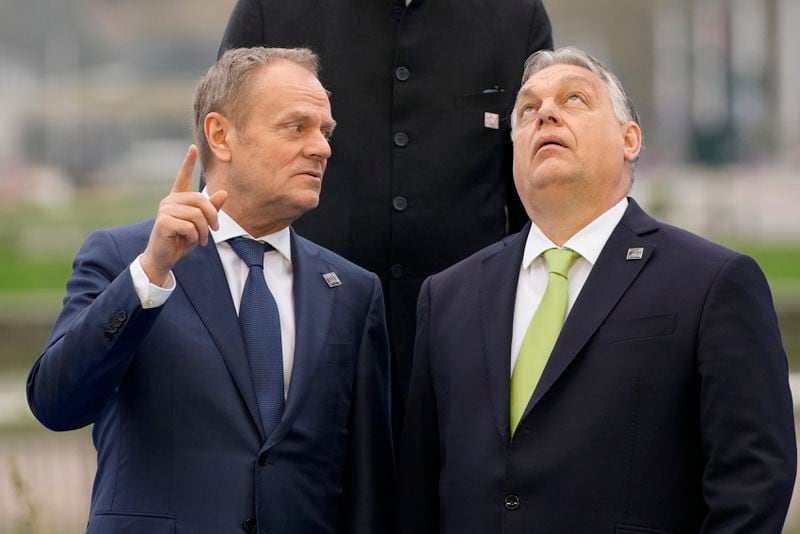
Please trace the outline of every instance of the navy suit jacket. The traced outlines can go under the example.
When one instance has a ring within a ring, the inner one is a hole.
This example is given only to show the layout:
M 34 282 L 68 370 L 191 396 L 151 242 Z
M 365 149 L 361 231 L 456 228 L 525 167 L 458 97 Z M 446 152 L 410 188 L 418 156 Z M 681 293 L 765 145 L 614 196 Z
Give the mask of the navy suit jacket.
M 780 533 L 795 479 L 796 449 L 786 361 L 768 284 L 754 260 L 648 217 L 633 200 L 606 244 L 569 315 L 513 439 L 509 430 L 510 353 L 516 286 L 529 227 L 425 281 L 419 300 L 417 342 L 400 456 L 398 534 L 488 534 Z M 630 248 L 642 248 L 642 258 L 626 259 Z
M 47 428 L 69 431 L 92 423 L 98 463 L 87 530 L 91 533 L 226 533 L 243 531 L 275 534 L 384 532 L 393 476 L 389 405 L 389 354 L 381 289 L 376 276 L 291 232 L 296 331 L 295 359 L 283 420 L 268 440 L 264 439 L 242 333 L 215 245 L 198 247 L 174 266 L 177 288 L 162 307 L 142 310 L 127 266 L 145 249 L 152 222 L 92 234 L 76 257 L 63 308 L 44 350 L 28 377 L 28 397 L 32 411 Z M 343 284 L 330 288 L 321 276 L 335 271 Z

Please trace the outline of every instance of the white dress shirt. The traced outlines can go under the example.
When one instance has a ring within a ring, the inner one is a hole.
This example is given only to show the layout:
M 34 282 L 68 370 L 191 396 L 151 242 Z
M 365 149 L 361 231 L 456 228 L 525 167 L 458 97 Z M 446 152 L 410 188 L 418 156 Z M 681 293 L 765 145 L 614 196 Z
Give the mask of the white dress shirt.
M 295 341 L 295 324 L 293 290 L 293 272 L 291 258 L 291 239 L 289 227 L 269 235 L 256 237 L 250 236 L 242 227 L 221 209 L 218 214 L 219 230 L 209 232 L 216 246 L 225 274 L 234 306 L 238 315 L 240 303 L 249 269 L 226 240 L 236 237 L 243 236 L 269 243 L 276 250 L 265 253 L 264 264 L 264 273 L 267 285 L 276 302 L 280 316 L 284 379 L 284 396 L 287 396 L 293 365 Z M 142 268 L 139 257 L 129 266 L 134 283 L 134 287 L 144 309 L 163 305 L 174 289 L 175 285 L 174 276 L 171 272 L 165 288 L 150 283 Z
M 518 281 L 513 320 L 513 329 L 511 349 L 511 370 L 512 374 L 525 336 L 530 322 L 543 297 L 548 281 L 548 273 L 546 264 L 541 254 L 551 248 L 558 248 L 532 221 L 530 231 L 526 243 Z M 568 314 L 571 309 L 609 237 L 621 219 L 628 205 L 627 197 L 623 199 L 582 229 L 562 245 L 579 253 L 581 257 L 576 260 L 568 274 Z

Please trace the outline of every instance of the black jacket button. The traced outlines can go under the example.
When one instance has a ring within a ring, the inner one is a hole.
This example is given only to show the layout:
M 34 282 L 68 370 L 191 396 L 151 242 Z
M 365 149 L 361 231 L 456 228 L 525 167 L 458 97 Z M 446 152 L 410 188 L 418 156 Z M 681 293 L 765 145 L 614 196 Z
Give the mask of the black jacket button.
M 391 266 L 390 271 L 392 278 L 397 279 L 401 278 L 403 274 L 403 268 L 400 264 L 395 264 Z
M 519 508 L 520 502 L 519 497 L 513 494 L 508 494 L 504 499 L 504 507 L 508 510 L 513 511 Z
M 245 520 L 242 525 L 242 529 L 248 534 L 255 534 L 257 531 L 257 525 L 255 519 L 251 518 Z
M 396 79 L 400 81 L 404 81 L 408 80 L 410 76 L 410 72 L 408 68 L 404 66 L 399 66 L 395 71 L 395 75 Z
M 258 459 L 258 463 L 260 466 L 264 466 L 267 464 L 268 460 L 268 454 L 265 452 L 263 452 L 259 455 Z
M 397 132 L 394 136 L 394 142 L 396 146 L 401 147 L 405 147 L 409 142 L 409 138 L 407 134 L 403 132 Z
M 406 9 L 400 6 L 396 6 L 392 8 L 393 17 L 398 21 L 402 20 L 405 10 Z
M 407 201 L 403 196 L 398 196 L 393 199 L 392 205 L 394 209 L 399 212 L 406 210 L 408 205 Z

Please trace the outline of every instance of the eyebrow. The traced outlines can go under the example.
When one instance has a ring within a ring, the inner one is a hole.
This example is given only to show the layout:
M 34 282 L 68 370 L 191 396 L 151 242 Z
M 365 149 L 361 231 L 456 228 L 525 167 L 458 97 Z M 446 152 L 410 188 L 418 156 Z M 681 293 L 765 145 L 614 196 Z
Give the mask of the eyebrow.
M 282 122 L 300 121 L 305 122 L 310 121 L 315 119 L 311 114 L 305 112 L 299 111 L 292 111 L 282 118 Z M 329 121 L 322 121 L 322 127 L 331 131 L 333 131 L 338 123 L 332 119 Z

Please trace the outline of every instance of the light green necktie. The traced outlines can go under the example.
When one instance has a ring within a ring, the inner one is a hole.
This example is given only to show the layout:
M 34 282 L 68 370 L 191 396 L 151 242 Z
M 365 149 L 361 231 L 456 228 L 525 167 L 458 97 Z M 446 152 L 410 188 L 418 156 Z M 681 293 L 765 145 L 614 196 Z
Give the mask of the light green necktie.
M 544 252 L 543 256 L 548 268 L 548 283 L 542 299 L 531 320 L 521 347 L 511 379 L 510 392 L 510 422 L 512 435 L 516 429 L 538 382 L 562 328 L 568 308 L 568 289 L 567 273 L 580 254 L 569 249 L 550 248 Z

